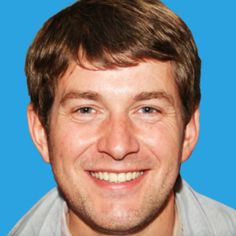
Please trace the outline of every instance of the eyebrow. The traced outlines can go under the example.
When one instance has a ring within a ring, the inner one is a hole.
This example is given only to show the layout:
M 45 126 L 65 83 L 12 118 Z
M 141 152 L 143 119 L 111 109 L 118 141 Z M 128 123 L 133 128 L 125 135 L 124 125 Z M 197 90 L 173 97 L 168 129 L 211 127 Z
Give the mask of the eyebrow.
M 101 101 L 102 99 L 101 94 L 100 96 L 97 92 L 89 91 L 84 91 L 86 92 L 80 91 L 70 91 L 63 96 L 60 102 L 62 104 L 66 102 L 67 100 L 72 99 L 84 99 L 96 101 Z M 138 102 L 139 101 L 149 100 L 154 99 L 161 99 L 166 100 L 169 104 L 173 105 L 174 104 L 174 100 L 172 96 L 168 94 L 164 91 L 152 91 L 150 92 L 142 92 L 134 96 L 133 100 Z
M 164 91 L 152 91 L 150 92 L 142 92 L 134 97 L 134 100 L 137 101 L 141 101 L 155 99 L 161 99 L 165 100 L 172 105 L 174 105 L 174 100 L 172 96 L 168 94 Z
M 71 91 L 67 93 L 62 97 L 62 98 L 60 102 L 62 104 L 66 102 L 67 100 L 72 99 L 84 99 L 97 101 L 101 100 L 101 96 L 98 93 L 90 91 L 83 92 L 79 91 Z

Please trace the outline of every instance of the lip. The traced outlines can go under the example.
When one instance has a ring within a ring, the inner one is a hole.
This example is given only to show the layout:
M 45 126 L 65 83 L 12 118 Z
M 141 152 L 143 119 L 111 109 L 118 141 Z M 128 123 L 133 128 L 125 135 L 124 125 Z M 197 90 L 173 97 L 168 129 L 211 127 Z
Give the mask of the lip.
M 104 170 L 98 169 L 100 170 L 93 170 L 87 171 L 87 173 L 89 177 L 97 187 L 104 189 L 113 190 L 125 190 L 125 189 L 129 190 L 133 189 L 141 184 L 145 178 L 148 172 L 148 170 L 140 170 L 142 169 L 136 170 L 138 169 L 132 170 Z M 91 172 L 101 172 L 114 173 L 119 174 L 119 173 L 138 172 L 143 172 L 143 174 L 132 180 L 131 180 L 124 182 L 118 183 L 110 182 L 103 180 L 101 180 L 91 175 Z

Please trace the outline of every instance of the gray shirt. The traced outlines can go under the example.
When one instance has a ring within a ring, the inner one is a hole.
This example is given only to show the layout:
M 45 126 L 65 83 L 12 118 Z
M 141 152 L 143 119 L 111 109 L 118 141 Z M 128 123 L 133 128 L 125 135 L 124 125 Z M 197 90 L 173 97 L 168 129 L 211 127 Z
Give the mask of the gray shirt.
M 236 211 L 220 203 L 206 197 L 194 191 L 186 182 L 180 178 L 177 182 L 175 190 L 176 200 L 176 204 L 178 215 L 179 228 L 180 236 L 236 236 Z M 71 236 L 68 228 L 66 222 L 67 205 L 56 188 L 55 188 L 46 195 L 21 219 L 7 236 Z

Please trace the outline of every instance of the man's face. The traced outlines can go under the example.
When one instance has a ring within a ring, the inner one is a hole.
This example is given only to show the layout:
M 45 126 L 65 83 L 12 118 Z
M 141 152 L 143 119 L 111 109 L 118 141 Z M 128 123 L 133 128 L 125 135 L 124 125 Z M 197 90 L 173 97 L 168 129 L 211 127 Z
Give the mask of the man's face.
M 77 65 L 71 66 L 67 73 L 59 82 L 50 118 L 49 142 L 44 149 L 49 149 L 49 154 L 42 151 L 44 159 L 51 162 L 54 174 L 57 182 L 68 203 L 71 217 L 78 221 L 82 219 L 92 226 L 98 229 L 105 229 L 109 232 L 124 232 L 144 225 L 160 212 L 164 205 L 168 203 L 179 171 L 180 163 L 187 158 L 190 152 L 182 119 L 180 102 L 177 90 L 172 77 L 172 69 L 170 63 L 148 61 L 132 67 L 109 70 L 89 70 L 81 68 Z

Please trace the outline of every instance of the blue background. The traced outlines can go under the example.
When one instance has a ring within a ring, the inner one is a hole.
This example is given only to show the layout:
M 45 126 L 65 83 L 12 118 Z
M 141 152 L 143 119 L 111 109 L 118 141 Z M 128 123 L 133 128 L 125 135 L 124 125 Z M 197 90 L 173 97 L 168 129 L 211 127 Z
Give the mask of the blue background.
M 165 3 L 179 15 L 183 18 L 193 32 L 202 60 L 202 73 L 201 132 L 199 142 L 191 158 L 182 167 L 182 174 L 197 191 L 216 199 L 232 207 L 236 208 L 236 114 L 236 80 L 235 76 L 236 63 L 235 59 L 236 55 L 236 16 L 235 12 L 236 6 L 235 0 L 215 1 L 208 1 L 166 0 Z M 0 123 L 1 127 L 1 134 L 0 138 L 1 150 L 0 179 L 1 183 L 0 202 L 0 235 L 5 235 L 21 216 L 55 184 L 50 167 L 42 161 L 29 136 L 26 118 L 26 107 L 29 101 L 24 72 L 24 63 L 26 51 L 34 36 L 46 19 L 72 2 L 72 0 L 60 0 L 54 1 L 44 0 L 38 1 L 1 1 L 0 27 L 1 31 L 0 41 L 1 89 L 0 95 L 1 109 Z

